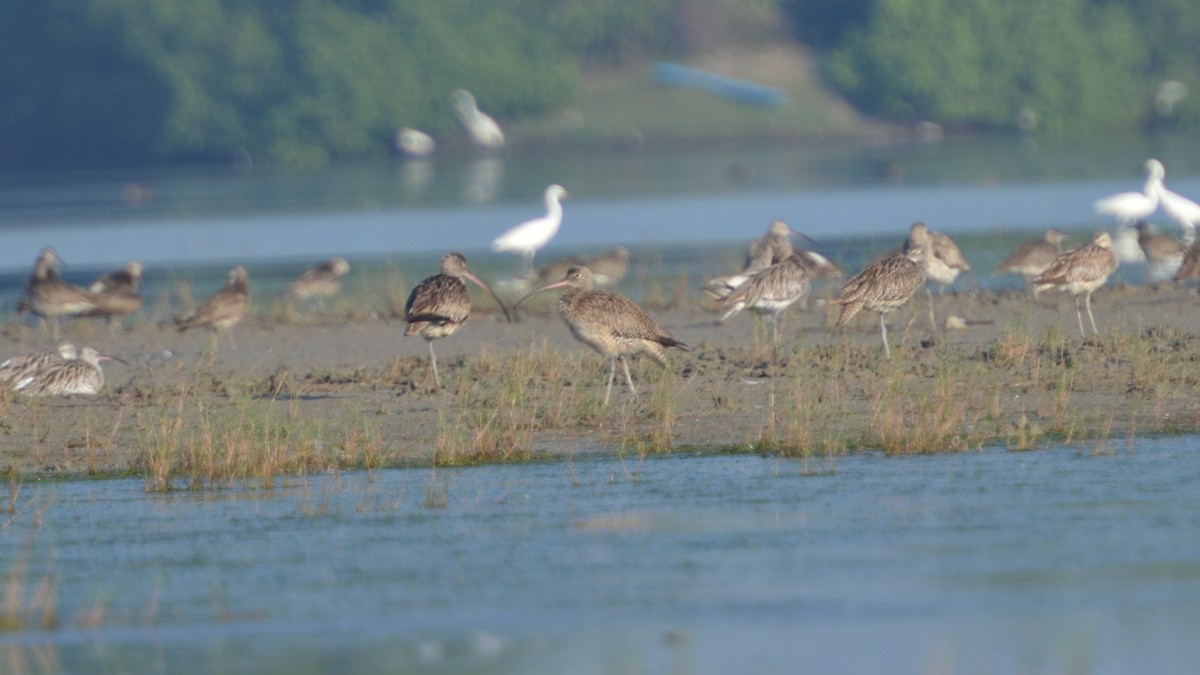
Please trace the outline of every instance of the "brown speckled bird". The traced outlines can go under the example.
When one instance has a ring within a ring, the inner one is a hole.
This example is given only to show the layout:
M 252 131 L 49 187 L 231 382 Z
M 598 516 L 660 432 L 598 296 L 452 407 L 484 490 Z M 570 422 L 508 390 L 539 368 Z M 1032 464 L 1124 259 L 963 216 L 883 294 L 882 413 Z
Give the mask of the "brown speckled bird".
M 1147 277 L 1151 280 L 1163 279 L 1177 272 L 1181 265 L 1189 247 L 1186 243 L 1175 237 L 1154 232 L 1148 223 L 1140 220 L 1135 226 L 1137 233 L 1138 244 L 1148 262 Z
M 715 299 L 722 300 L 754 276 L 772 265 L 777 264 L 794 255 L 799 256 L 798 261 L 805 269 L 810 279 L 838 276 L 844 274 L 843 270 L 829 259 L 821 254 L 811 251 L 795 249 L 790 238 L 793 234 L 808 238 L 793 229 L 784 220 L 774 220 L 770 225 L 767 234 L 751 242 L 747 250 L 742 270 L 736 274 L 717 277 L 710 280 L 702 289 L 706 293 Z
M 95 395 L 104 387 L 104 375 L 99 363 L 112 358 L 99 353 L 93 347 L 84 347 L 79 351 L 77 359 L 59 361 L 28 375 L 13 383 L 14 390 L 24 395 L 39 396 Z
M 108 318 L 111 333 L 115 335 L 116 327 L 121 319 L 140 310 L 144 302 L 138 291 L 144 272 L 144 266 L 139 261 L 130 261 L 124 268 L 99 277 L 87 288 L 97 308 L 88 312 L 86 316 L 99 316 Z
M 584 266 L 575 266 L 568 270 L 563 280 L 539 287 L 521 298 L 514 306 L 518 306 L 534 294 L 557 288 L 565 288 L 558 300 L 559 314 L 577 339 L 592 348 L 610 361 L 610 371 L 603 405 L 609 402 L 617 361 L 620 360 L 632 396 L 636 401 L 637 391 L 633 384 L 626 357 L 641 354 L 648 356 L 662 366 L 666 366 L 664 348 L 675 347 L 687 352 L 688 346 L 656 322 L 640 306 L 628 299 L 610 292 L 594 289 L 592 271 Z
M 346 259 L 338 257 L 329 260 L 316 267 L 307 270 L 295 281 L 288 287 L 288 292 L 292 298 L 303 301 L 308 300 L 329 298 L 341 291 L 341 278 L 348 274 L 351 267 Z
M 244 267 L 238 265 L 228 272 L 226 285 L 205 301 L 189 316 L 179 321 L 178 328 L 180 332 L 205 326 L 211 331 L 210 346 L 215 352 L 218 345 L 219 335 L 223 332 L 228 332 L 232 348 L 236 351 L 237 347 L 230 329 L 243 319 L 249 307 L 251 295 L 248 274 Z
M 470 298 L 464 280 L 470 280 L 493 297 L 504 313 L 506 318 L 511 321 L 507 308 L 489 286 L 471 273 L 463 256 L 455 251 L 444 255 L 441 261 L 439 274 L 426 278 L 412 290 L 405 306 L 406 336 L 420 334 L 428 343 L 431 364 L 436 386 L 441 387 L 433 341 L 454 334 L 469 317 L 471 310 Z
M 925 252 L 923 264 L 927 279 L 938 282 L 943 290 L 946 285 L 952 284 L 961 272 L 970 270 L 970 266 L 965 259 L 956 243 L 949 236 L 931 230 L 921 221 L 912 225 L 904 247 L 906 251 L 914 247 L 922 247 Z M 926 292 L 929 298 L 929 316 L 932 327 L 936 329 L 937 323 L 935 315 L 932 291 L 927 288 Z
M 1088 245 L 1063 253 L 1052 264 L 1035 282 L 1035 288 L 1039 291 L 1051 289 L 1062 290 L 1071 293 L 1074 297 L 1081 336 L 1086 335 L 1079 305 L 1079 295 L 1084 295 L 1086 309 L 1094 333 L 1098 333 L 1090 305 L 1090 296 L 1094 291 L 1105 283 L 1108 278 L 1118 267 L 1118 258 L 1110 235 L 1103 231 L 1096 234 Z
M 844 285 L 838 298 L 833 303 L 844 305 L 836 326 L 843 326 L 863 308 L 879 312 L 881 333 L 886 355 L 890 359 L 891 355 L 887 337 L 885 315 L 906 303 L 911 297 L 926 281 L 924 257 L 928 254 L 922 246 L 912 246 L 902 253 L 895 253 L 869 265 Z
M 799 255 L 794 254 L 768 267 L 742 284 L 723 300 L 724 313 L 721 319 L 726 320 L 747 307 L 755 314 L 770 316 L 772 323 L 772 343 L 777 344 L 780 318 L 789 306 L 805 297 L 811 288 L 808 273 Z
M 48 367 L 67 360 L 74 360 L 78 358 L 78 351 L 73 344 L 64 342 L 54 349 L 27 352 L 13 356 L 0 363 L 0 384 L 14 384 Z
M 1173 280 L 1179 281 L 1200 278 L 1200 238 L 1191 244 L 1186 253 L 1179 269 L 1173 276 Z
M 1030 284 L 1047 269 L 1062 252 L 1062 243 L 1067 237 L 1063 232 L 1052 228 L 1045 231 L 1042 238 L 1025 242 L 1017 246 L 1010 255 L 995 267 L 995 273 L 1015 273 L 1020 275 L 1024 278 L 1026 285 Z
M 59 336 L 59 317 L 79 315 L 95 309 L 96 305 L 91 295 L 84 289 L 72 285 L 59 278 L 58 267 L 61 259 L 52 247 L 46 246 L 35 262 L 35 270 L 29 281 L 25 306 L 43 321 L 43 326 L 49 318 L 53 338 L 57 343 Z

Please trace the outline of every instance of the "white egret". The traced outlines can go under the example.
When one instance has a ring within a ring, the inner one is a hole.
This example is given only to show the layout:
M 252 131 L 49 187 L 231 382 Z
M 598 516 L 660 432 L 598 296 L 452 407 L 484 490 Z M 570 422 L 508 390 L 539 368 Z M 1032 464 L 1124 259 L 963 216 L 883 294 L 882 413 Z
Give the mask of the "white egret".
M 498 123 L 490 116 L 479 110 L 474 96 L 466 90 L 460 89 L 452 93 L 452 102 L 457 116 L 475 143 L 489 150 L 497 150 L 504 146 L 504 135 Z
M 526 259 L 528 272 L 532 273 L 535 252 L 546 245 L 556 234 L 561 224 L 563 211 L 559 200 L 568 196 L 567 192 L 561 185 L 553 184 L 545 188 L 544 199 L 547 215 L 524 222 L 509 230 L 495 239 L 492 248 L 498 252 L 514 252 L 523 254 Z
M 1189 244 L 1195 240 L 1196 232 L 1196 226 L 1200 221 L 1200 205 L 1188 198 L 1166 188 L 1164 183 L 1162 179 L 1156 182 L 1159 204 L 1169 217 L 1181 226 L 1183 241 Z M 1165 178 L 1165 169 L 1163 173 Z
M 1120 259 L 1126 262 L 1140 262 L 1145 258 L 1137 242 L 1137 233 L 1130 227 L 1134 222 L 1148 217 L 1158 209 L 1162 180 L 1165 174 L 1164 166 L 1156 159 L 1146 160 L 1144 167 L 1147 174 L 1147 179 L 1142 192 L 1123 192 L 1096 200 L 1093 204 L 1094 214 L 1114 217 L 1117 221 L 1119 229 L 1115 237 L 1114 246 Z
M 413 157 L 426 157 L 432 154 L 436 149 L 436 142 L 429 134 L 410 127 L 403 127 L 397 133 L 395 139 L 395 147 L 406 155 Z

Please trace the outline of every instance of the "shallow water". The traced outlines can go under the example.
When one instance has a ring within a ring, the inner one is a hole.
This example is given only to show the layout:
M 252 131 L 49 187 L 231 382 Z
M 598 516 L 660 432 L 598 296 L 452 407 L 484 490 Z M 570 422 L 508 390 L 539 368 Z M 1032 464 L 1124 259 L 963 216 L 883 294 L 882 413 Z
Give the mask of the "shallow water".
M 23 665 L 14 672 L 111 672 L 682 672 L 1191 672 L 1200 655 L 1193 628 L 1200 622 L 1200 461 L 1194 436 L 1011 452 L 998 450 L 901 459 L 868 453 L 805 462 L 753 456 L 577 457 L 572 461 L 438 470 L 420 468 L 310 477 L 270 491 L 239 488 L 200 493 L 147 494 L 139 480 L 25 484 L 17 502 L 24 508 L 1 533 L 0 565 L 13 576 L 20 560 L 26 585 L 53 580 L 61 628 L 0 633 L 0 663 Z

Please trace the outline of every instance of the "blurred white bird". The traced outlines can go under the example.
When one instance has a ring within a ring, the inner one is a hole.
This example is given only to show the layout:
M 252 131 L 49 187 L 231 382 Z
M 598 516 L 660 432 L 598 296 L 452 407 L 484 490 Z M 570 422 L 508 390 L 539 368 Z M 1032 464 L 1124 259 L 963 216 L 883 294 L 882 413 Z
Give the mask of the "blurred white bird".
M 474 96 L 466 90 L 460 89 L 452 92 L 452 100 L 455 111 L 460 121 L 468 132 L 475 143 L 489 150 L 497 150 L 504 146 L 504 135 L 498 123 L 491 117 L 478 109 Z
M 426 157 L 432 154 L 436 149 L 436 142 L 431 136 L 419 130 L 405 126 L 397 132 L 395 139 L 395 146 L 406 155 L 414 157 Z
M 563 213 L 560 199 L 568 196 L 567 192 L 561 185 L 553 184 L 546 188 L 544 198 L 547 214 L 542 217 L 523 222 L 496 238 L 493 243 L 493 250 L 499 252 L 514 252 L 523 254 L 526 258 L 527 272 L 532 273 L 535 252 L 546 245 L 556 234 L 561 224 Z
M 1163 165 L 1156 159 L 1146 160 L 1144 167 L 1147 174 L 1147 179 L 1142 192 L 1123 192 L 1096 200 L 1093 204 L 1094 213 L 1098 215 L 1112 216 L 1117 220 L 1118 230 L 1114 238 L 1114 246 L 1122 262 L 1139 262 L 1145 259 L 1137 240 L 1137 233 L 1130 226 L 1137 221 L 1148 217 L 1158 209 L 1160 195 L 1160 189 L 1165 172 Z
M 1166 188 L 1163 180 L 1159 179 L 1156 185 L 1158 194 L 1159 204 L 1169 217 L 1178 223 L 1182 230 L 1181 238 L 1186 243 L 1190 244 L 1196 239 L 1196 225 L 1200 222 L 1200 205 L 1188 198 Z

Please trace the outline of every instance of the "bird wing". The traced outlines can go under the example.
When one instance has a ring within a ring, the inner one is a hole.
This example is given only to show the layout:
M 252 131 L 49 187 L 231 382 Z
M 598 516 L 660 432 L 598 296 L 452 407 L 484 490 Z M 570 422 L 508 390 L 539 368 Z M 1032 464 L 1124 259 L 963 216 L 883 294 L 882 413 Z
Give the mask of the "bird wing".
M 405 319 L 407 323 L 426 322 L 463 322 L 470 314 L 470 302 L 465 283 L 453 276 L 438 274 L 425 279 L 412 290 L 405 306 Z
M 577 310 L 580 314 L 592 317 L 601 322 L 610 330 L 614 336 L 621 339 L 648 340 L 668 346 L 674 346 L 686 349 L 686 345 L 654 320 L 642 307 L 624 297 L 604 291 L 595 290 L 585 294 L 579 299 Z

